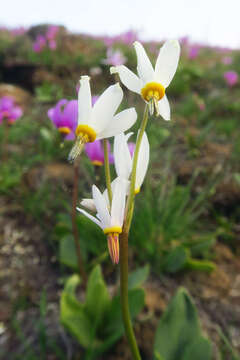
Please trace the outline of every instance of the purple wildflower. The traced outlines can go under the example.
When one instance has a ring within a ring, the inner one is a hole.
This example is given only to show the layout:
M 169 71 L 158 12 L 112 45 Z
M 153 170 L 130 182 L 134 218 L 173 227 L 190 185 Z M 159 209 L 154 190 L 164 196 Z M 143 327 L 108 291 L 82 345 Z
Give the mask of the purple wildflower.
M 122 65 L 126 62 L 126 58 L 125 57 L 120 50 L 118 50 L 114 51 L 112 48 L 108 48 L 107 51 L 107 58 L 104 60 L 103 61 L 104 64 L 111 65 L 115 66 Z
M 188 58 L 192 60 L 196 58 L 198 56 L 199 52 L 199 46 L 195 45 L 193 47 L 192 45 L 189 49 Z
M 224 78 L 228 86 L 231 87 L 235 85 L 238 81 L 238 74 L 234 71 L 228 71 L 224 73 Z
M 59 30 L 59 27 L 55 25 L 50 25 L 48 28 L 47 32 L 46 33 L 46 39 L 50 41 L 51 40 L 55 40 L 57 34 Z
M 93 164 L 97 166 L 100 166 L 104 164 L 104 153 L 103 146 L 101 142 L 101 140 L 95 140 L 95 141 L 91 143 L 87 143 L 85 146 L 85 150 L 87 155 Z M 108 146 L 109 162 L 111 165 L 114 161 L 113 155 L 110 151 L 110 145 L 108 141 Z
M 18 118 L 22 116 L 23 112 L 21 108 L 20 107 L 15 105 L 13 97 L 5 96 L 0 99 L 0 122 L 1 124 L 3 120 L 6 119 L 8 124 L 11 124 L 15 122 Z
M 41 52 L 44 48 L 46 45 L 46 40 L 44 36 L 42 35 L 38 35 L 34 43 L 33 44 L 33 51 L 37 53 Z
M 59 132 L 63 135 L 65 140 L 74 140 L 75 136 L 75 130 L 77 126 L 78 107 L 78 103 L 77 100 L 74 100 L 68 101 L 65 99 L 61 99 L 56 105 L 56 106 L 48 110 L 48 116 L 53 123 L 58 129 Z
M 226 56 L 222 58 L 222 63 L 225 65 L 231 65 L 233 61 L 232 58 L 233 57 L 227 56 Z

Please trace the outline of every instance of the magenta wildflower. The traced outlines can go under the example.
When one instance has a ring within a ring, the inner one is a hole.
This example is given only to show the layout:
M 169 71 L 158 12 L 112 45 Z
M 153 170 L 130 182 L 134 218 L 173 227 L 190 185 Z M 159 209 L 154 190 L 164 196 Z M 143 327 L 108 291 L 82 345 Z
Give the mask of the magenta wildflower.
M 55 40 L 56 37 L 59 30 L 59 27 L 55 25 L 50 25 L 48 28 L 47 32 L 46 33 L 46 39 L 49 40 Z
M 75 136 L 75 130 L 77 126 L 78 108 L 78 104 L 77 100 L 74 100 L 68 101 L 65 99 L 61 99 L 56 105 L 56 106 L 48 110 L 48 116 L 53 123 L 57 128 L 59 132 L 63 135 L 65 140 L 74 140 Z
M 222 63 L 225 65 L 231 65 L 233 61 L 232 58 L 233 57 L 227 56 L 226 56 L 222 58 Z
M 105 63 L 103 64 L 111 65 L 115 66 L 122 65 L 126 62 L 126 58 L 120 50 L 118 50 L 114 51 L 112 48 L 108 48 L 107 51 L 107 58 L 101 62 Z
M 136 145 L 134 144 L 136 143 L 130 142 L 128 143 L 128 147 L 131 157 L 133 157 Z
M 87 143 L 85 146 L 85 150 L 87 155 L 92 163 L 93 164 L 99 166 L 103 165 L 104 163 L 104 153 L 103 146 L 101 140 L 95 140 L 95 141 L 91 143 Z M 109 161 L 111 165 L 114 161 L 113 155 L 110 150 L 110 145 L 108 141 L 108 147 Z
M 238 74 L 234 71 L 228 71 L 223 74 L 225 75 L 223 75 L 226 82 L 228 86 L 232 87 L 233 86 L 238 82 Z
M 188 58 L 192 60 L 196 58 L 199 54 L 199 46 L 195 45 L 191 46 L 189 49 Z
M 33 44 L 33 51 L 37 53 L 41 52 L 45 47 L 46 45 L 46 40 L 44 36 L 42 35 L 38 35 L 34 43 Z
M 0 122 L 1 124 L 3 120 L 6 119 L 7 123 L 10 124 L 14 123 L 18 118 L 22 116 L 23 112 L 21 108 L 18 106 L 16 106 L 13 98 L 8 96 L 3 96 L 5 97 L 0 98 Z
M 136 41 L 138 40 L 137 32 L 133 30 L 130 30 L 124 33 L 119 36 L 120 37 L 120 41 L 127 45 L 131 45 Z

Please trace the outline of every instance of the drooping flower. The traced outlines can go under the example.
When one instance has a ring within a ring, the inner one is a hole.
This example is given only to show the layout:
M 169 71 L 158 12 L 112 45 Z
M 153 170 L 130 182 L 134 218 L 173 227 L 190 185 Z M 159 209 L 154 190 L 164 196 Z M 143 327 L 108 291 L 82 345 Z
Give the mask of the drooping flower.
M 238 74 L 234 71 L 228 71 L 224 73 L 224 78 L 228 86 L 232 87 L 233 86 L 238 82 Z
M 78 125 L 75 132 L 76 132 L 77 140 L 69 155 L 69 160 L 73 162 L 81 152 L 86 143 L 114 136 L 130 128 L 135 122 L 138 117 L 134 108 L 129 108 L 122 111 L 116 115 L 114 115 L 122 100 L 123 95 L 123 91 L 118 83 L 107 88 L 92 107 L 92 102 L 89 78 L 88 76 L 82 76 L 80 80 L 80 88 L 78 94 Z
M 149 104 L 150 113 L 152 114 L 155 108 L 156 115 L 161 115 L 166 120 L 170 120 L 170 106 L 166 95 L 165 90 L 169 85 L 176 71 L 180 54 L 180 47 L 177 40 L 172 40 L 165 43 L 160 50 L 154 70 L 150 61 L 142 45 L 137 40 L 134 44 L 137 56 L 137 69 L 139 77 L 137 76 L 124 65 L 113 67 L 110 70 L 111 74 L 118 73 L 122 82 L 128 89 L 141 95 L 145 102 Z
M 105 63 L 104 64 L 117 66 L 120 65 L 124 64 L 126 62 L 126 58 L 120 50 L 115 50 L 115 52 L 112 48 L 108 48 L 107 53 L 107 58 L 101 62 Z
M 74 140 L 75 136 L 75 132 L 77 125 L 78 105 L 77 100 L 74 100 L 68 101 L 65 99 L 61 99 L 56 105 L 56 106 L 48 110 L 48 116 L 53 123 L 57 128 L 58 130 L 63 136 L 65 140 Z
M 121 177 L 127 180 L 129 180 L 132 170 L 132 166 L 133 162 L 130 150 L 127 142 L 132 133 L 126 134 L 122 133 L 114 137 L 114 162 L 117 176 Z M 139 193 L 145 176 L 146 174 L 149 162 L 149 144 L 147 136 L 145 132 L 144 132 L 139 151 L 136 175 L 135 190 L 135 194 Z
M 90 214 L 81 208 L 76 209 L 99 226 L 107 236 L 108 246 L 109 252 L 112 260 L 115 265 L 119 262 L 119 235 L 122 231 L 124 217 L 126 194 L 126 189 L 125 182 L 121 178 L 117 178 L 115 182 L 115 186 L 113 190 L 113 195 L 111 209 L 109 209 L 109 205 L 105 197 L 94 184 L 92 190 L 93 201 L 97 211 L 96 217 Z
M 22 116 L 23 112 L 20 106 L 15 105 L 14 99 L 12 97 L 8 96 L 3 96 L 5 97 L 0 98 L 0 122 L 1 124 L 4 119 L 6 120 L 8 124 L 13 124 L 16 120 Z
M 101 142 L 101 140 L 95 140 L 95 141 L 91 143 L 87 143 L 85 146 L 85 151 L 87 155 L 91 161 L 93 165 L 100 166 L 104 164 L 104 151 L 103 146 Z M 111 165 L 114 161 L 113 155 L 110 151 L 110 145 L 108 141 L 108 148 L 109 162 Z

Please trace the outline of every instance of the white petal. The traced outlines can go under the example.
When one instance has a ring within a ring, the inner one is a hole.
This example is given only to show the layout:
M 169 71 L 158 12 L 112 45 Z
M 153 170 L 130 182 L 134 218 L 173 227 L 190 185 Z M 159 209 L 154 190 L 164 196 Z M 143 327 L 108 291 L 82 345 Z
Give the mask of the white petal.
M 99 190 L 95 185 L 93 185 L 92 190 L 93 197 L 95 205 L 97 210 L 98 216 L 101 221 L 101 226 L 104 228 L 109 227 L 111 222 L 111 220 L 108 208 L 106 201 L 104 197 Z
M 117 135 L 122 132 L 126 131 L 136 122 L 137 118 L 137 114 L 135 108 L 130 108 L 124 110 L 113 117 L 106 128 L 100 133 L 97 135 L 97 139 L 101 139 L 111 137 Z
M 146 133 L 144 132 L 140 147 L 139 152 L 137 167 L 136 176 L 136 180 L 135 189 L 139 189 L 140 188 L 142 184 L 148 168 L 149 160 L 149 142 Z
M 170 120 L 170 106 L 166 95 L 164 95 L 164 97 L 158 102 L 159 112 L 161 116 L 162 116 L 164 120 Z
M 122 133 L 114 137 L 114 153 L 113 151 L 114 157 L 114 163 L 117 175 L 124 178 L 128 180 L 129 177 L 131 172 L 132 166 L 132 159 L 128 148 L 127 141 L 131 133 L 126 136 Z
M 78 124 L 89 124 L 91 118 L 92 106 L 91 101 L 91 97 L 90 82 L 89 84 L 90 77 L 86 76 L 81 76 L 80 83 L 80 88 L 78 92 Z
M 79 203 L 84 207 L 88 209 L 88 210 L 96 212 L 96 207 L 93 199 L 90 199 L 86 198 L 84 199 Z
M 111 211 L 111 226 L 122 226 L 123 222 L 124 212 L 125 208 L 126 190 L 126 182 L 125 180 L 118 177 L 116 180 L 113 195 Z
M 122 100 L 123 96 L 123 92 L 118 82 L 117 84 L 109 86 L 98 99 L 95 104 L 92 110 L 92 118 L 91 125 L 93 126 L 97 133 L 102 131 L 107 125 L 107 124 L 114 115 L 118 108 Z
M 100 221 L 93 216 L 89 214 L 89 213 L 82 209 L 78 207 L 77 206 L 77 210 L 91 220 L 95 223 L 100 227 L 103 228 Z
M 143 47 L 140 43 L 136 41 L 134 44 L 137 56 L 137 69 L 140 79 L 145 83 L 153 81 L 154 77 L 154 71 L 151 63 Z
M 155 80 L 159 82 L 165 87 L 167 87 L 170 83 L 176 71 L 178 64 L 180 53 L 180 46 L 177 40 L 170 40 L 172 41 L 168 41 L 164 44 L 160 50 L 157 60 L 155 68 Z
M 140 93 L 141 89 L 143 86 L 143 84 L 141 80 L 130 70 L 124 65 L 119 65 L 121 66 L 111 67 L 110 69 L 110 73 L 113 74 L 118 73 L 121 81 L 129 90 L 138 93 Z

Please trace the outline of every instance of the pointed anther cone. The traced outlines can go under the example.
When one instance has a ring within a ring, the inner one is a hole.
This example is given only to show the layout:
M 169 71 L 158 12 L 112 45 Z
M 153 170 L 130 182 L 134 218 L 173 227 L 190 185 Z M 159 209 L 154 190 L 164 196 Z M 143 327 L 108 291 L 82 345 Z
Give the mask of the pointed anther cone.
M 112 260 L 113 264 L 118 264 L 119 262 L 119 234 L 117 233 L 109 233 L 107 237 L 109 253 Z

